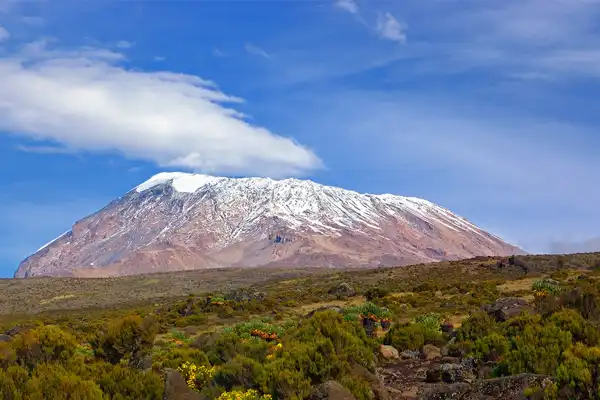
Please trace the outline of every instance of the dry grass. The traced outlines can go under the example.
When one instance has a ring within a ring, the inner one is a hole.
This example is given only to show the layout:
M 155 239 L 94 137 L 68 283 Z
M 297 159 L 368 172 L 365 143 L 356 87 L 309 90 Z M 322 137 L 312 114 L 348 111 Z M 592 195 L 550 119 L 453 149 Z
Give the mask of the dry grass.
M 531 290 L 533 283 L 540 279 L 539 275 L 538 277 L 534 277 L 516 280 L 507 282 L 497 287 L 499 292 L 503 293 L 507 293 L 519 291 L 524 290 Z
M 385 286 L 398 298 L 409 296 L 416 286 L 424 282 L 439 286 L 456 285 L 469 281 L 507 280 L 505 284 L 497 286 L 501 293 L 516 292 L 530 289 L 533 282 L 541 276 L 556 270 L 557 256 L 528 256 L 522 258 L 530 266 L 527 275 L 522 268 L 504 263 L 502 269 L 497 266 L 500 258 L 484 257 L 458 261 L 449 261 L 392 268 L 358 269 L 302 268 L 279 269 L 267 268 L 245 269 L 217 269 L 107 278 L 54 278 L 0 279 L 0 315 L 36 314 L 56 311 L 122 309 L 126 307 L 153 306 L 168 301 L 184 298 L 191 294 L 222 293 L 238 288 L 251 286 L 269 293 L 302 292 L 323 293 L 342 282 L 347 282 L 361 292 L 367 288 Z M 566 255 L 566 268 L 579 270 L 600 264 L 600 253 Z M 326 305 L 347 305 L 342 301 L 304 305 L 298 310 L 302 312 Z M 600 274 L 588 272 L 589 276 L 594 278 Z
M 64 294 L 66 295 L 61 295 L 53 297 L 53 298 L 40 301 L 40 305 L 48 304 L 54 302 L 58 301 L 63 300 L 74 298 L 77 296 L 73 294 Z
M 305 314 L 323 307 L 338 307 L 342 308 L 362 304 L 366 302 L 366 298 L 362 296 L 357 296 L 347 300 L 337 300 L 321 302 L 309 304 L 305 304 L 298 307 L 292 309 L 291 312 L 304 315 Z

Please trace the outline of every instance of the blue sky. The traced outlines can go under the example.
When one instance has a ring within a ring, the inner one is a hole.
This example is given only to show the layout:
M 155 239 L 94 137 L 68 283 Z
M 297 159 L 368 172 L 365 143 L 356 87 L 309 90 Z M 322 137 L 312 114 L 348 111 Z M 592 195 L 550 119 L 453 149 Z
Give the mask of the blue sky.
M 548 252 L 558 243 L 583 242 L 600 236 L 600 156 L 600 0 L 530 0 L 282 1 L 230 1 L 0 2 L 0 219 L 0 276 L 10 276 L 22 259 L 81 219 L 161 170 L 184 170 L 226 175 L 296 176 L 364 192 L 421 196 L 449 208 L 485 228 L 533 252 Z

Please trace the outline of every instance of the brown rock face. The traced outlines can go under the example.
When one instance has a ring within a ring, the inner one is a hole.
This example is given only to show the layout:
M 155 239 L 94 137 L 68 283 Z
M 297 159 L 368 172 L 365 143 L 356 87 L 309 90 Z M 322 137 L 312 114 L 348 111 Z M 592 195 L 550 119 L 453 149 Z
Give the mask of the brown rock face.
M 369 267 L 401 265 L 484 256 L 520 254 L 521 250 L 484 231 L 448 210 L 421 199 L 387 195 L 366 195 L 346 190 L 293 179 L 277 181 L 260 178 L 236 179 L 177 173 L 157 175 L 96 213 L 77 222 L 71 230 L 23 261 L 16 272 L 14 277 L 27 277 L 44 275 L 97 277 L 224 267 L 253 267 L 257 266 L 292 267 L 314 266 L 329 267 Z

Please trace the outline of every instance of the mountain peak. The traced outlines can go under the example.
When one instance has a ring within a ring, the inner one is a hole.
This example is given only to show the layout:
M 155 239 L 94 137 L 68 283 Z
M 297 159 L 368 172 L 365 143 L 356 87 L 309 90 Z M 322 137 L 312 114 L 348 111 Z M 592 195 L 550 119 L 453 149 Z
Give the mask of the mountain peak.
M 135 188 L 136 192 L 142 192 L 156 186 L 170 182 L 174 189 L 183 193 L 192 193 L 206 185 L 226 178 L 219 177 L 201 174 L 197 174 L 180 172 L 162 172 L 153 176 Z
M 117 275 L 185 269 L 224 267 L 281 266 L 299 267 L 322 266 L 327 267 L 401 265 L 440 260 L 466 258 L 478 255 L 501 255 L 517 253 L 521 251 L 450 211 L 423 199 L 386 194 L 374 195 L 319 184 L 312 181 L 293 179 L 274 180 L 269 178 L 231 178 L 189 173 L 169 172 L 155 175 L 100 211 L 77 222 L 69 232 L 53 241 L 22 262 L 15 276 L 54 275 Z M 149 190 L 161 186 L 169 190 Z

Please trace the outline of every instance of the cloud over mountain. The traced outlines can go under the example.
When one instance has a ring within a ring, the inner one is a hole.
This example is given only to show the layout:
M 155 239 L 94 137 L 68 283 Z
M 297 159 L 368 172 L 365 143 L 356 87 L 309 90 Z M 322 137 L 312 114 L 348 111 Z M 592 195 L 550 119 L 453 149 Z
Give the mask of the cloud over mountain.
M 18 53 L 0 59 L 0 131 L 13 132 L 33 139 L 58 143 L 68 148 L 91 151 L 117 151 L 131 158 L 153 161 L 159 166 L 183 168 L 198 171 L 227 174 L 254 174 L 278 177 L 304 174 L 322 164 L 319 158 L 310 150 L 287 137 L 281 136 L 250 122 L 248 118 L 231 105 L 243 103 L 242 99 L 223 93 L 216 84 L 198 76 L 160 71 L 147 72 L 123 67 L 124 55 L 104 49 L 87 47 L 66 51 L 54 48 L 46 40 L 28 44 Z

